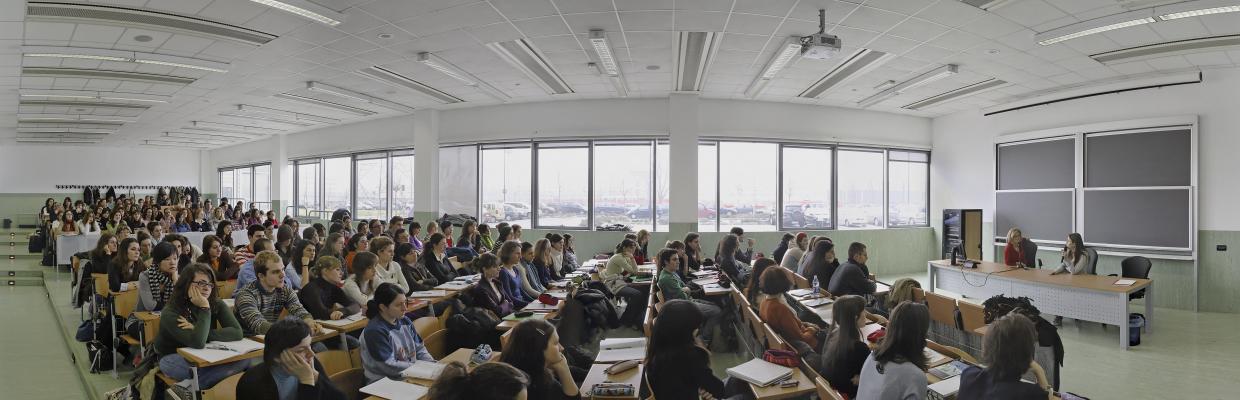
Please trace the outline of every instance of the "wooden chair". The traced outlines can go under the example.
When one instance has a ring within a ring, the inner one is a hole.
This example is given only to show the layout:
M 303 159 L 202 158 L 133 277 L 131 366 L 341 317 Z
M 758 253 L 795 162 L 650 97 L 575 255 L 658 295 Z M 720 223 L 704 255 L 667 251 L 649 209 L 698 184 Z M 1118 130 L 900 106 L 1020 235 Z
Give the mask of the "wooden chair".
M 464 268 L 465 264 L 459 261 L 456 256 L 452 256 L 452 257 L 445 258 L 453 268 L 455 270 L 460 270 Z
M 343 350 L 327 350 L 327 351 L 316 353 L 315 356 L 323 366 L 325 372 L 330 376 L 342 371 L 346 371 L 353 368 L 351 362 L 349 353 Z
M 795 288 L 799 289 L 810 288 L 812 283 L 807 279 L 799 274 L 795 273 L 792 274 L 794 280 Z
M 360 352 L 360 348 L 356 348 L 354 349 L 350 349 L 349 352 L 350 363 L 353 367 L 358 368 L 362 368 L 362 362 Z
M 926 299 L 925 291 L 923 289 L 914 287 L 912 290 L 913 294 L 913 300 L 917 302 L 925 303 Z
M 648 306 L 644 313 L 643 320 L 643 330 L 646 336 L 651 338 L 652 334 L 653 325 L 655 317 L 655 310 L 653 306 Z
M 745 307 L 742 311 L 744 318 L 747 322 L 756 340 L 756 344 L 764 348 L 768 348 L 767 342 L 770 340 L 764 327 L 764 324 L 753 309 L 749 307 Z
M 762 324 L 766 337 L 767 335 L 767 349 L 788 350 L 794 350 L 777 332 L 776 333 L 770 325 L 764 323 Z
M 986 325 L 983 306 L 966 301 L 958 301 L 957 304 L 960 311 L 961 321 L 963 326 L 963 330 L 969 333 L 973 333 L 975 329 Z
M 106 296 L 110 293 L 107 274 L 98 274 L 92 273 L 91 276 L 94 286 L 94 293 L 102 296 Z
M 815 386 L 819 400 L 844 400 L 843 396 L 829 385 L 829 384 L 823 377 L 818 377 L 814 379 Z
M 224 379 L 209 389 L 202 391 L 202 400 L 236 400 L 236 389 L 240 379 L 244 372 L 241 372 Z
M 114 293 L 110 293 L 113 315 L 121 317 L 124 321 L 135 310 L 138 299 L 138 290 L 131 290 L 126 292 Z M 125 331 L 123 326 L 115 326 L 116 319 L 111 319 L 113 325 L 113 331 L 117 336 L 113 343 L 113 378 L 117 377 L 118 365 L 122 357 L 119 354 L 120 345 L 128 345 L 137 346 L 141 349 L 139 354 L 143 354 L 145 349 L 144 341 L 139 338 L 135 338 L 127 334 L 120 334 Z
M 926 292 L 926 301 L 932 321 L 936 321 L 955 328 L 960 329 L 955 316 L 957 309 L 955 299 L 937 294 L 932 292 Z
M 440 359 L 449 354 L 447 347 L 447 336 L 448 330 L 442 329 L 424 337 L 424 343 L 426 348 L 435 359 Z
M 236 290 L 237 280 L 228 280 L 226 281 L 221 281 L 216 283 L 217 293 L 219 298 L 232 298 L 233 294 Z
M 972 364 L 977 365 L 978 363 L 974 357 L 960 349 L 955 347 L 943 345 L 932 341 L 927 341 L 927 347 L 939 353 L 954 359 L 965 361 Z
M 506 351 L 508 342 L 510 338 L 513 331 L 512 329 L 508 329 L 504 333 L 500 335 L 500 346 L 501 351 Z
M 416 332 L 422 337 L 426 337 L 439 330 L 444 329 L 438 318 L 434 316 L 428 316 L 415 319 L 413 322 Z
M 329 375 L 330 379 L 337 388 L 342 391 L 349 400 L 359 400 L 365 397 L 360 393 L 360 389 L 366 385 L 366 379 L 362 368 L 354 368 Z

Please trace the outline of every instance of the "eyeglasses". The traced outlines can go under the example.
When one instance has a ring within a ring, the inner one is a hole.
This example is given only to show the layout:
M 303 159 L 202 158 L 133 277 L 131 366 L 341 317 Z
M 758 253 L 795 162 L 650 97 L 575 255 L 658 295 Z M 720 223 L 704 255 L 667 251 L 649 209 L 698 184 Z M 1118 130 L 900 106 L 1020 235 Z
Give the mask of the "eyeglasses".
M 194 281 L 191 283 L 195 286 L 202 287 L 212 287 L 214 286 L 211 282 L 207 281 Z

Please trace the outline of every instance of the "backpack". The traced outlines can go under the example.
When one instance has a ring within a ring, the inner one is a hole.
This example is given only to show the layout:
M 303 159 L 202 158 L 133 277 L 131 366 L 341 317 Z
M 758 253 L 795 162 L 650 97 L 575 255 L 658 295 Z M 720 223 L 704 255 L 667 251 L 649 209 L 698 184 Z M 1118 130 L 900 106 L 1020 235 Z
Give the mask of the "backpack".
M 87 351 L 89 359 L 90 373 L 95 374 L 113 369 L 113 352 L 111 347 L 106 345 L 102 340 L 92 340 L 86 343 Z
M 28 253 L 39 253 L 43 250 L 45 242 L 43 238 L 40 234 L 36 233 L 29 236 L 28 247 Z
M 500 322 L 500 318 L 489 310 L 478 307 L 469 307 L 449 317 L 446 323 L 450 345 L 454 348 L 474 348 L 481 344 L 487 344 L 493 347 L 499 347 L 498 338 L 495 328 Z

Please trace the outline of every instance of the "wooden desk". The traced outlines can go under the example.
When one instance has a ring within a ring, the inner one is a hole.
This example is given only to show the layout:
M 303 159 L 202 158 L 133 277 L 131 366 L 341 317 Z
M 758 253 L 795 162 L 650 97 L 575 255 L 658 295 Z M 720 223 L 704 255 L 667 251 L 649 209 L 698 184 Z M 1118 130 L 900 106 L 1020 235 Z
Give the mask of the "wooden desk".
M 461 348 L 452 352 L 452 353 L 437 361 L 437 363 L 446 364 L 453 362 L 460 362 L 466 366 L 467 370 L 472 370 L 475 366 L 470 363 L 470 358 L 474 349 Z M 434 381 L 412 378 L 405 378 L 404 382 L 430 387 Z M 501 354 L 500 352 L 493 352 L 490 361 L 494 361 L 498 360 Z M 385 398 L 374 396 L 367 396 L 365 400 L 387 400 Z
M 515 320 L 503 320 L 496 326 L 496 330 L 501 331 L 506 331 L 510 330 L 515 327 L 519 323 L 529 319 L 536 318 L 534 317 L 528 317 L 524 318 Z M 537 313 L 534 315 L 545 315 L 544 320 L 554 318 L 558 314 L 558 310 L 546 313 Z
M 143 324 L 143 345 L 152 343 L 158 331 L 158 321 L 161 317 L 157 312 L 141 311 L 139 312 L 134 312 L 134 316 Z
M 326 340 L 338 337 L 342 334 L 342 332 L 328 328 L 324 325 L 323 328 L 328 331 L 325 333 L 320 332 L 320 333 L 311 337 L 312 343 L 317 343 Z M 247 338 L 260 343 L 265 343 L 265 335 L 255 335 Z M 343 350 L 347 351 L 347 346 Z
M 1001 294 L 1013 297 L 1021 296 L 1030 298 L 1042 313 L 1118 326 L 1121 348 L 1128 349 L 1128 303 L 1130 294 L 1145 288 L 1145 331 L 1149 332 L 1151 328 L 1154 303 L 1152 281 L 1148 279 L 1135 279 L 1135 284 L 1128 286 L 1113 285 L 1120 277 L 1089 275 L 1072 275 L 1068 274 L 1052 275 L 1050 270 L 1036 269 L 1022 269 L 991 262 L 981 262 L 977 268 L 969 269 L 950 265 L 949 260 L 934 260 L 927 263 L 929 281 L 927 290 L 933 291 L 940 288 L 969 297 L 985 299 Z
M 793 374 L 790 379 L 798 381 L 798 385 L 793 388 L 782 388 L 778 383 L 767 387 L 761 387 L 751 384 L 749 385 L 758 400 L 772 400 L 798 397 L 816 391 L 814 382 L 810 379 L 798 368 L 793 368 Z
M 362 329 L 368 325 L 369 321 L 367 318 L 363 317 L 362 318 L 344 325 L 337 326 L 324 323 L 325 321 L 320 320 L 318 321 L 323 328 L 330 330 L 335 331 L 342 336 L 354 331 Z M 347 352 L 349 351 L 347 346 L 348 340 L 344 338 L 341 342 L 341 349 Z
M 199 374 L 198 369 L 213 366 L 248 360 L 262 357 L 264 353 L 262 348 L 247 353 L 238 355 L 214 362 L 209 362 L 198 357 L 187 351 L 188 348 L 183 347 L 177 349 L 177 353 L 185 359 L 191 367 L 191 387 L 189 388 L 191 392 L 197 394 L 201 389 L 199 382 Z
M 636 367 L 615 375 L 607 375 L 605 370 L 613 364 L 593 364 L 587 376 L 580 387 L 582 398 L 603 399 L 614 399 L 635 400 L 640 398 L 636 395 L 641 391 L 641 385 L 644 369 L 644 364 L 640 364 Z M 588 394 L 593 386 L 602 383 L 626 383 L 632 385 L 635 391 L 633 396 L 610 396 L 604 397 L 600 396 L 590 397 Z

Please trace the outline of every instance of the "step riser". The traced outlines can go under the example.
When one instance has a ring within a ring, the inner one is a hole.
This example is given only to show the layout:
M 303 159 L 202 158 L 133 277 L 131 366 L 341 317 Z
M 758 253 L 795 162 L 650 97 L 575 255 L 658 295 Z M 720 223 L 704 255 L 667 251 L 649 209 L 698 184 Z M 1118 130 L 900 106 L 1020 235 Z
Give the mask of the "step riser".
M 0 270 L 0 279 L 27 278 L 38 279 L 42 279 L 44 275 L 42 271 L 18 270 L 11 271 L 7 270 Z
M 0 284 L 10 287 L 17 286 L 44 286 L 43 281 L 40 279 L 37 280 L 33 279 L 4 279 L 0 280 Z

